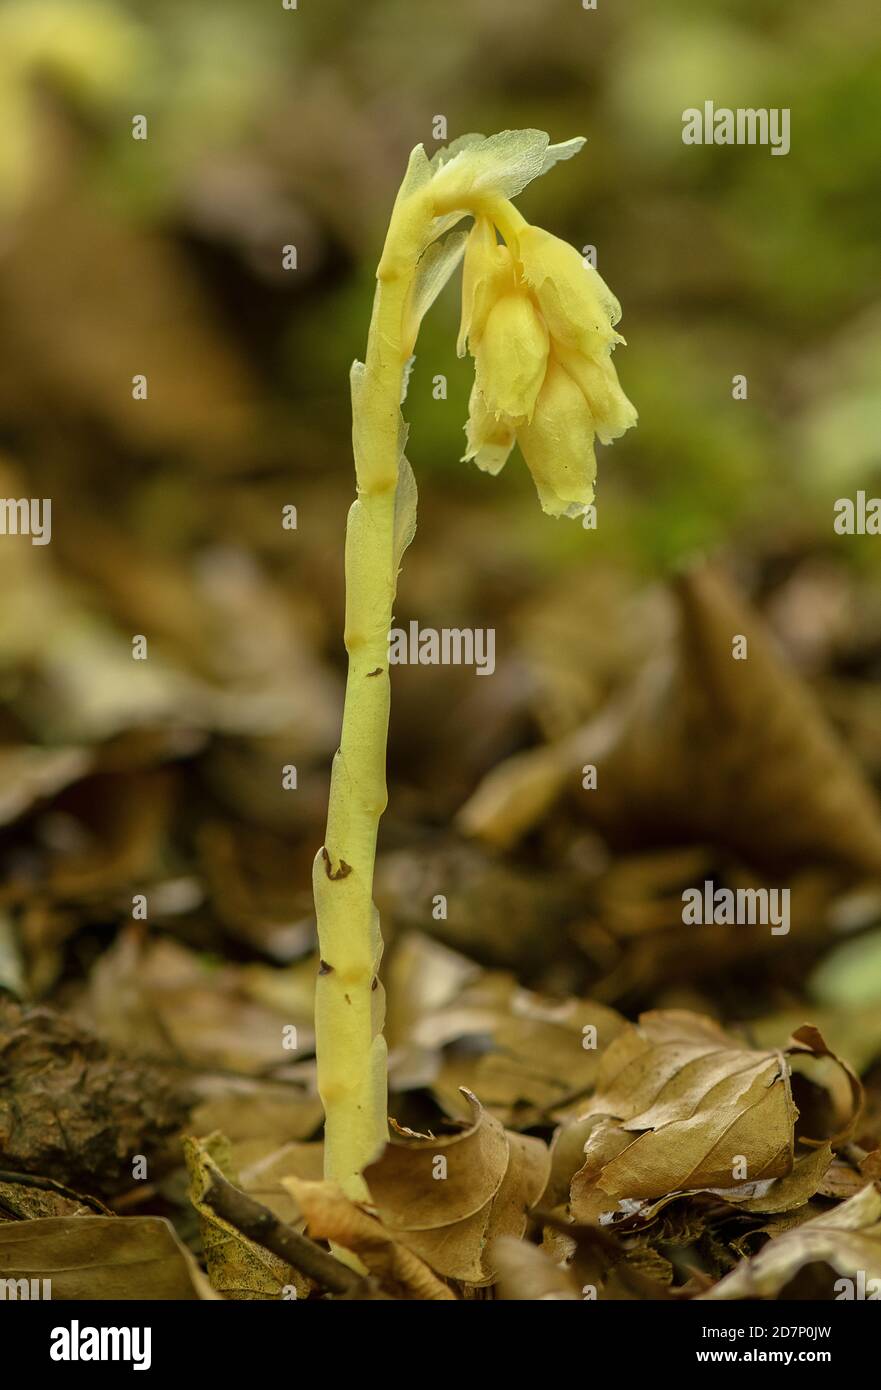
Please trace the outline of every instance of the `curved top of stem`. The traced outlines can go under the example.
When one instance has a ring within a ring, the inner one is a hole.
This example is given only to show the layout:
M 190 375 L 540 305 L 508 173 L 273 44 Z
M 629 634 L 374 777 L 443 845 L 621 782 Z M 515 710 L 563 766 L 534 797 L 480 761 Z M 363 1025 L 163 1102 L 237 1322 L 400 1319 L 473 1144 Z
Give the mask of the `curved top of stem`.
M 636 422 L 636 411 L 621 390 L 610 354 L 623 339 L 615 330 L 621 307 L 590 261 L 552 233 L 529 224 L 511 201 L 535 178 L 577 153 L 585 143 L 581 136 L 552 146 L 546 133 L 529 129 L 490 136 L 465 135 L 429 158 L 420 144 L 413 150 L 394 207 L 378 273 L 381 286 L 402 288 L 399 348 L 404 363 L 411 356 L 422 318 L 464 255 L 460 356 L 469 351 L 476 362 L 464 458 L 490 474 L 500 472 L 516 441 L 533 476 L 544 512 L 556 517 L 582 515 L 593 503 L 596 468 L 593 442 L 610 443 Z M 475 220 L 468 233 L 452 229 L 468 214 Z

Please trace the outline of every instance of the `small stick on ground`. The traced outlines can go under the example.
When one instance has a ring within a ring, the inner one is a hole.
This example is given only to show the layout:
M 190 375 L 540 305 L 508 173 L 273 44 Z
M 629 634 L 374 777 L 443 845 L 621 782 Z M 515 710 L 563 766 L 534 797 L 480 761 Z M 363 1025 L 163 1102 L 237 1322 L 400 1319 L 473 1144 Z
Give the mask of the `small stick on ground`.
M 231 1224 L 245 1237 L 268 1250 L 296 1269 L 336 1295 L 369 1297 L 373 1294 L 365 1280 L 307 1237 L 276 1217 L 270 1210 L 231 1184 L 216 1171 L 212 1171 L 210 1184 L 205 1192 L 204 1201 L 224 1220 Z

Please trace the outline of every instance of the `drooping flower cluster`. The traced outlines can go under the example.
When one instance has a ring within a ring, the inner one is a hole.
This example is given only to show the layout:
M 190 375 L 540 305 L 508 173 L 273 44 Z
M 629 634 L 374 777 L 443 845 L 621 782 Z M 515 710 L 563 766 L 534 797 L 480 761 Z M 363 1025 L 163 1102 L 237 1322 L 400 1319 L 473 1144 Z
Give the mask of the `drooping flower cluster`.
M 620 388 L 611 355 L 614 344 L 624 341 L 614 328 L 620 317 L 620 306 L 597 272 L 569 245 L 539 227 L 523 224 L 512 234 L 510 244 L 500 244 L 490 217 L 478 217 L 465 248 L 460 356 L 469 347 L 477 369 L 471 397 L 465 458 L 494 475 L 502 468 L 516 440 L 532 474 L 543 509 L 552 516 L 578 516 L 593 502 L 595 473 L 594 437 L 607 444 L 636 422 L 636 412 Z
M 506 131 L 495 137 L 466 136 L 436 155 L 429 168 L 413 164 L 413 181 L 430 198 L 438 236 L 470 211 L 476 220 L 469 234 L 453 233 L 426 255 L 425 302 L 430 302 L 464 248 L 462 317 L 458 348 L 460 357 L 469 349 L 475 361 L 475 381 L 471 396 L 465 458 L 492 475 L 499 472 L 517 442 L 535 481 L 543 511 L 554 516 L 579 516 L 593 503 L 596 468 L 594 441 L 609 443 L 637 422 L 636 411 L 620 388 L 611 353 L 624 340 L 615 330 L 621 307 L 596 270 L 571 246 L 542 228 L 528 224 L 509 200 L 529 182 L 583 147 L 582 138 L 551 146 L 544 131 Z

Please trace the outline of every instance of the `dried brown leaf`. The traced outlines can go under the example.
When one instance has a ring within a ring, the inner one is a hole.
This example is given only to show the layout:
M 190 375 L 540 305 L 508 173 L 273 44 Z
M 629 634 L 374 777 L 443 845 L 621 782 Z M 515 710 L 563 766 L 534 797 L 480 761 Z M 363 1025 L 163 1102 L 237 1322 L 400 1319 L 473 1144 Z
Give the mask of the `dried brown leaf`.
M 788 1052 L 749 1050 L 708 1019 L 681 1011 L 647 1013 L 617 1038 L 602 1057 L 596 1091 L 586 1111 L 597 1123 L 578 1127 L 584 1138 L 584 1163 L 571 1182 L 571 1211 L 578 1221 L 604 1221 L 636 1214 L 647 1200 L 705 1188 L 726 1198 L 763 1199 L 771 1189 L 763 1185 L 793 1174 L 796 1136 L 822 1149 L 828 1167 L 830 1144 L 853 1123 L 860 1107 L 859 1084 L 846 1067 L 830 1054 L 814 1028 L 801 1029 Z M 776 1198 L 802 1204 L 815 1190 L 824 1170 L 821 1157 L 815 1165 L 806 1164 L 788 1190 L 776 1188 Z M 813 1069 L 808 1086 L 811 1108 L 801 1119 L 793 1097 L 793 1070 L 801 1093 L 804 1073 Z
M 483 1109 L 473 1094 L 465 1093 L 472 1110 L 471 1124 L 448 1136 L 394 1136 L 381 1157 L 364 1173 L 381 1221 L 408 1247 L 444 1276 L 472 1284 L 490 1283 L 495 1274 L 486 1252 L 497 1235 L 521 1236 L 526 1228 L 529 1211 L 545 1187 L 549 1169 L 549 1153 L 540 1140 L 505 1131 L 499 1121 Z
M 380 1221 L 349 1200 L 336 1184 L 288 1177 L 282 1181 L 293 1198 L 312 1238 L 327 1240 L 356 1254 L 385 1291 L 394 1297 L 411 1299 L 452 1300 L 455 1296 L 448 1286 L 440 1281 L 422 1260 L 398 1240 L 396 1235 L 385 1228 Z
M 682 575 L 674 591 L 680 618 L 679 640 L 658 650 L 626 697 L 566 739 L 494 769 L 463 810 L 460 819 L 469 832 L 492 843 L 510 845 L 528 831 L 566 788 L 581 788 L 581 767 L 589 762 L 597 766 L 597 786 L 588 797 L 579 792 L 579 810 L 610 837 L 641 838 L 647 842 L 696 841 L 724 845 L 758 867 L 788 870 L 803 864 L 835 865 L 870 874 L 881 870 L 881 809 L 866 779 L 800 678 L 783 662 L 759 616 L 742 601 L 718 572 L 702 567 Z M 732 640 L 740 635 L 747 640 L 748 660 L 732 660 Z
M 215 1133 L 203 1139 L 184 1138 L 184 1152 L 190 1179 L 190 1200 L 198 1212 L 209 1278 L 214 1289 L 227 1298 L 243 1301 L 281 1298 L 287 1286 L 294 1288 L 297 1297 L 309 1296 L 313 1283 L 271 1252 L 244 1237 L 236 1228 L 219 1216 L 204 1198 L 211 1185 L 213 1171 L 218 1170 L 230 1181 L 236 1181 L 229 1154 L 229 1144 L 221 1134 Z
M 866 1282 L 869 1296 L 881 1297 L 881 1191 L 873 1183 L 835 1208 L 770 1241 L 756 1256 L 740 1265 L 701 1297 L 708 1300 L 776 1297 L 805 1266 L 820 1263 L 828 1265 L 839 1275 L 856 1282 L 860 1274 Z M 871 1281 L 878 1281 L 872 1290 Z
M 497 1271 L 496 1298 L 508 1301 L 540 1300 L 547 1301 L 578 1301 L 582 1295 L 571 1272 L 553 1259 L 541 1248 L 510 1236 L 500 1236 L 493 1244 L 491 1255 Z
M 310 1005 L 304 1001 L 298 1014 L 253 999 L 250 968 L 213 964 L 169 938 L 146 940 L 134 925 L 122 931 L 93 967 L 88 994 L 81 1004 L 82 1011 L 104 1037 L 129 1051 L 181 1058 L 198 1067 L 227 1069 L 247 1075 L 287 1066 L 296 1056 L 285 1048 L 284 1024 L 296 1024 L 300 1046 L 307 1050 L 314 1042 Z M 273 973 L 285 978 L 284 968 Z
M 480 1211 L 501 1188 L 508 1162 L 508 1145 L 503 1125 L 481 1107 L 475 1096 L 467 1096 L 472 1113 L 471 1123 L 448 1134 L 392 1137 L 381 1157 L 364 1171 L 368 1187 L 383 1224 L 392 1229 L 411 1231 L 436 1229 L 464 1219 Z M 433 1169 L 447 1171 L 442 1179 L 433 1178 Z
M 50 1279 L 52 1300 L 180 1300 L 211 1299 L 215 1297 L 192 1256 L 179 1242 L 169 1222 L 157 1217 L 68 1216 L 0 1223 L 0 1275 L 5 1279 Z
M 414 932 L 397 947 L 388 981 L 393 1007 L 393 1030 L 390 1037 L 392 1078 L 397 1089 L 405 1089 L 404 1083 L 428 1086 L 447 1113 L 458 1118 L 469 1112 L 462 1095 L 464 1086 L 480 1095 L 482 1103 L 509 1127 L 522 1128 L 559 1116 L 582 1103 L 594 1085 L 600 1053 L 624 1027 L 624 1018 L 614 1010 L 593 1000 L 551 999 L 521 988 L 511 973 L 481 970 L 465 958 Z

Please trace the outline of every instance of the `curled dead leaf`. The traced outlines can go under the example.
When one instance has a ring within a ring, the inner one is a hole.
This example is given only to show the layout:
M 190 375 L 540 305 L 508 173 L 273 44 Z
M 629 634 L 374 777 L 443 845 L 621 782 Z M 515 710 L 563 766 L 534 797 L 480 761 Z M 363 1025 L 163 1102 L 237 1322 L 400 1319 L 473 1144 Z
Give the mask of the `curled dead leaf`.
M 862 1108 L 863 1094 L 861 1083 L 848 1065 L 840 1060 L 827 1046 L 819 1030 L 811 1024 L 805 1024 L 794 1032 L 787 1053 L 794 1095 L 799 1111 L 798 1138 L 804 1144 L 818 1146 L 828 1142 L 834 1145 L 840 1144 L 852 1134 Z
M 519 1238 L 526 1229 L 528 1214 L 546 1185 L 549 1168 L 549 1151 L 540 1140 L 506 1131 L 470 1092 L 464 1092 L 472 1111 L 471 1123 L 448 1135 L 393 1136 L 381 1157 L 364 1172 L 381 1222 L 395 1233 L 397 1239 L 445 1277 L 476 1285 L 491 1283 L 495 1273 L 487 1251 L 493 1239 L 505 1233 Z
M 611 1044 L 601 1059 L 596 1093 L 576 1127 L 584 1146 L 584 1161 L 571 1183 L 571 1212 L 576 1221 L 604 1223 L 634 1215 L 648 1200 L 703 1188 L 735 1202 L 766 1199 L 772 1183 L 794 1174 L 796 1138 L 823 1151 L 815 1163 L 802 1166 L 788 1188 L 777 1187 L 775 1201 L 805 1202 L 813 1193 L 831 1159 L 831 1144 L 854 1125 L 862 1094 L 857 1079 L 826 1047 L 816 1029 L 802 1028 L 786 1052 L 749 1050 L 710 1020 L 681 1010 L 646 1013 Z M 556 1181 L 559 1190 L 561 1162 L 572 1156 L 573 1143 L 558 1139 Z M 793 1097 L 793 1083 L 801 1096 L 806 1084 L 811 1103 L 803 1118 Z
M 582 1104 L 595 1083 L 599 1055 L 626 1024 L 620 1013 L 597 1001 L 574 998 L 552 999 L 522 988 L 509 972 L 483 971 L 447 948 L 418 933 L 410 933 L 396 946 L 389 973 L 389 992 L 395 1003 L 392 1014 L 391 1067 L 396 1089 L 405 1089 L 400 1078 L 428 1086 L 448 1114 L 457 1118 L 468 1112 L 462 1098 L 464 1086 L 480 1095 L 484 1105 L 509 1128 L 526 1128 L 565 1115 Z
M 327 1240 L 356 1254 L 386 1293 L 399 1298 L 438 1301 L 455 1299 L 453 1292 L 433 1274 L 430 1268 L 378 1220 L 348 1198 L 335 1183 L 287 1177 L 281 1181 L 294 1200 L 312 1238 Z

